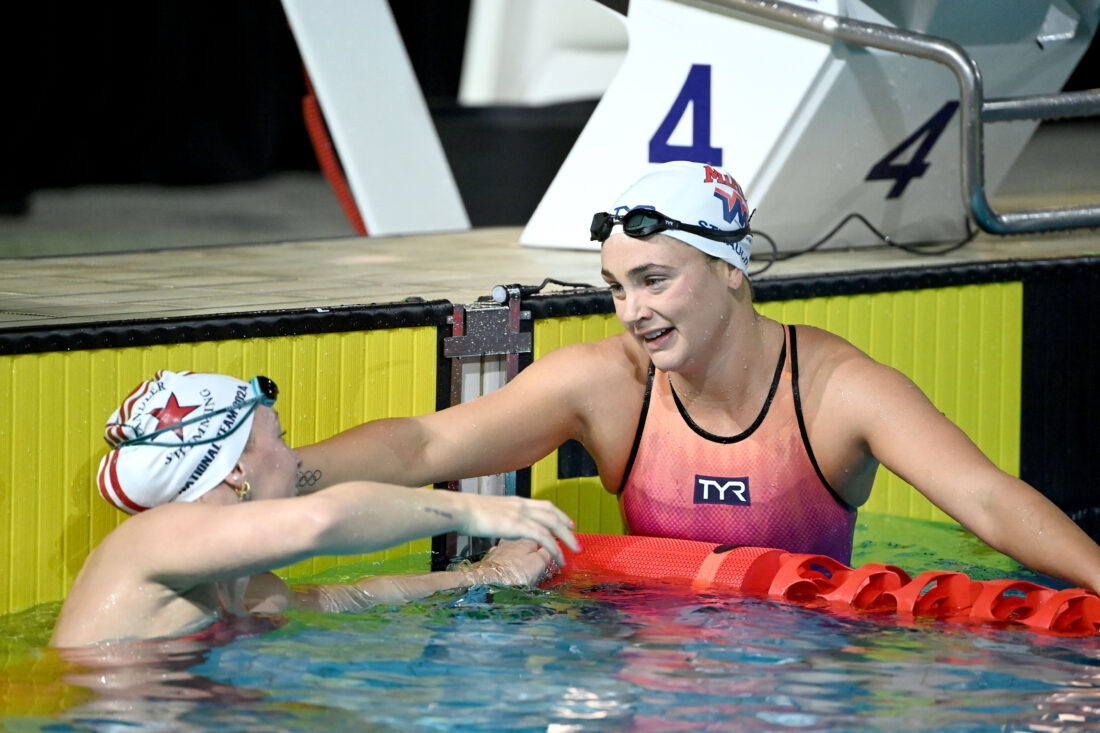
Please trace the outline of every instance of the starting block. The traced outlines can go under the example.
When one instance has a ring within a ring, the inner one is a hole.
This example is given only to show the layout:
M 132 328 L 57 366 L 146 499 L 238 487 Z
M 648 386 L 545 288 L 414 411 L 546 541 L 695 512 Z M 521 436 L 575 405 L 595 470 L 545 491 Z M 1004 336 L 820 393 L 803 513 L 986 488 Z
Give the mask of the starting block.
M 597 249 L 587 238 L 591 214 L 607 207 L 650 166 L 676 158 L 723 166 L 737 178 L 756 212 L 753 228 L 768 233 L 780 251 L 800 250 L 820 239 L 854 212 L 898 243 L 961 241 L 969 231 L 963 143 L 959 82 L 947 67 L 930 60 L 800 32 L 730 8 L 747 3 L 694 0 L 630 0 L 624 19 L 630 43 L 623 63 L 522 233 L 521 243 L 528 246 Z M 949 0 L 899 4 L 885 0 L 787 0 L 797 8 L 949 40 L 963 49 L 978 69 L 986 97 L 1024 97 L 1059 92 L 1088 47 L 1100 16 L 1100 0 L 1032 2 L 1010 5 Z M 993 191 L 1004 179 L 1039 123 L 1032 118 L 985 127 L 984 160 L 978 160 L 985 187 Z M 830 248 L 880 244 L 870 230 L 850 223 L 829 240 Z

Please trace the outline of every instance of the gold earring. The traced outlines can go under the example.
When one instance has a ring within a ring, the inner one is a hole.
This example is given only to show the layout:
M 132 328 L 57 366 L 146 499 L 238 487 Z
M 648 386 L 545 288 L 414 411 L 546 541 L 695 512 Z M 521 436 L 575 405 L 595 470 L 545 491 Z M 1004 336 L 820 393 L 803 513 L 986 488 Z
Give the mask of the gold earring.
M 240 500 L 241 501 L 247 501 L 251 491 L 251 487 L 249 481 L 244 481 L 241 486 L 234 489 Z

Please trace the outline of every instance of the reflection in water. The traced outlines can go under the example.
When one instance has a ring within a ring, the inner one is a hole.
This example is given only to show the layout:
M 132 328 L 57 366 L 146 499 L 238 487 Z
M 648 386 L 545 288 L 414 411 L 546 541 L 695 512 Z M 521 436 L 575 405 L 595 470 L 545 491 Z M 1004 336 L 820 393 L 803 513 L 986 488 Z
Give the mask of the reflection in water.
M 168 727 L 177 730 L 198 729 L 202 726 L 189 725 L 188 718 L 195 711 L 208 706 L 232 706 L 251 703 L 262 699 L 262 693 L 221 683 L 188 671 L 205 660 L 210 650 L 192 642 L 189 649 L 142 649 L 136 653 L 121 649 L 110 650 L 110 659 L 97 658 L 85 653 L 75 668 L 62 677 L 66 684 L 82 687 L 94 693 L 91 699 L 67 711 L 64 717 L 72 723 L 95 726 L 109 721 L 113 725 Z
M 212 649 L 277 628 L 285 622 L 280 619 L 242 619 L 243 625 L 223 624 L 196 639 L 102 644 L 72 649 L 38 648 L 20 650 L 8 638 L 7 661 L 0 673 L 0 710 L 5 718 L 58 715 L 75 725 L 154 725 L 178 729 L 190 728 L 185 719 L 199 705 L 237 705 L 261 700 L 264 692 L 235 687 L 195 673 L 191 670 L 206 661 Z M 61 604 L 50 604 L 23 614 L 23 641 L 35 635 L 46 641 Z
M 356 615 L 294 614 L 280 630 L 222 645 L 189 643 L 125 645 L 74 654 L 25 649 L 24 660 L 35 659 L 37 676 L 8 663 L 0 672 L 9 681 L 22 674 L 22 688 L 0 686 L 4 724 L 17 718 L 43 726 L 98 730 L 124 725 L 202 730 L 214 728 L 300 731 L 321 729 L 394 730 L 668 731 L 673 730 L 1094 730 L 1100 727 L 1100 639 L 1045 636 L 1026 631 L 928 623 L 912 625 L 669 587 L 596 584 L 532 591 L 481 588 L 439 594 L 423 602 Z M 31 710 L 26 703 L 53 695 L 54 702 Z
M 700 596 L 692 605 L 676 601 L 676 592 L 650 588 L 626 593 L 618 604 L 638 625 L 626 654 L 625 676 L 649 692 L 663 713 L 648 720 L 650 729 L 659 730 L 678 720 L 677 729 L 716 730 L 714 713 L 741 730 L 785 728 L 919 730 L 1000 730 L 1003 726 L 1062 731 L 1069 720 L 1090 729 L 1100 723 L 1100 646 L 1096 639 L 1043 638 L 1028 632 L 979 629 L 963 631 L 949 625 L 906 626 L 881 624 L 892 619 L 848 617 L 755 601 Z M 1073 701 L 1066 706 L 1067 689 Z
M 270 698 L 357 711 L 375 724 L 417 730 L 454 727 L 490 730 L 770 730 L 780 729 L 1001 730 L 1004 725 L 1063 730 L 1100 725 L 1097 670 L 1100 648 L 1096 640 L 1041 637 L 1029 632 L 990 629 L 974 632 L 956 627 L 891 625 L 755 600 L 684 594 L 680 588 L 596 587 L 539 591 L 473 591 L 367 617 L 303 619 L 278 642 L 219 650 L 200 670 L 210 677 L 268 691 Z

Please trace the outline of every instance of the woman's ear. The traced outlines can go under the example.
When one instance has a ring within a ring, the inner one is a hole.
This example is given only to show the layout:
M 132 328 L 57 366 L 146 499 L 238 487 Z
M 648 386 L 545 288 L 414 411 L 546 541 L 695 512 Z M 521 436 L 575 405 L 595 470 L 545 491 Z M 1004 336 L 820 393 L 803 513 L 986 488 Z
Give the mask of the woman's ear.
M 245 482 L 249 472 L 244 464 L 239 459 L 230 473 L 224 480 L 225 483 L 235 490 L 240 488 Z
M 727 263 L 728 269 L 728 287 L 731 289 L 736 290 L 741 287 L 745 280 L 745 274 L 741 269 L 731 264 Z

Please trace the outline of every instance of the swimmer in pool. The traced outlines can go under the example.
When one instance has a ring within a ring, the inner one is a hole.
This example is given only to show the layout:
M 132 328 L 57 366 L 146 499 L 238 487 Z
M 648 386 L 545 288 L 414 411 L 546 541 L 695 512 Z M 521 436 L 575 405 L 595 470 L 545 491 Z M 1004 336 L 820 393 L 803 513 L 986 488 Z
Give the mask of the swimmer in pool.
M 899 371 L 875 361 L 839 336 L 818 328 L 786 325 L 756 312 L 747 273 L 752 240 L 746 196 L 728 171 L 700 164 L 675 161 L 652 168 L 592 221 L 591 238 L 602 243 L 602 272 L 625 332 L 597 342 L 565 346 L 534 362 L 503 388 L 470 402 L 429 415 L 371 422 L 299 450 L 305 468 L 322 476 L 321 485 L 358 478 L 415 484 L 509 471 L 532 464 L 571 438 L 579 441 L 595 459 L 604 488 L 619 495 L 624 517 L 631 533 L 780 548 L 792 552 L 827 554 L 849 565 L 856 511 L 867 499 L 879 464 L 885 465 L 989 545 L 1037 571 L 1100 592 L 1100 548 L 1057 507 L 1031 486 L 999 469 Z
M 362 481 L 342 483 L 303 497 L 295 495 L 300 458 L 284 442 L 275 403 L 277 387 L 263 376 L 245 382 L 226 375 L 163 371 L 134 390 L 108 420 L 105 437 L 113 447 L 101 461 L 97 482 L 104 499 L 133 515 L 108 535 L 88 557 L 60 611 L 50 643 L 57 647 L 77 647 L 103 642 L 215 636 L 256 619 L 252 614 L 276 614 L 290 608 L 338 612 L 425 596 L 435 591 L 484 583 L 530 585 L 541 579 L 551 559 L 562 562 L 559 540 L 576 549 L 569 518 L 549 502 L 397 487 Z M 366 553 L 448 531 L 507 539 L 468 569 L 407 576 L 371 576 L 350 584 L 290 586 L 269 571 L 313 556 Z

